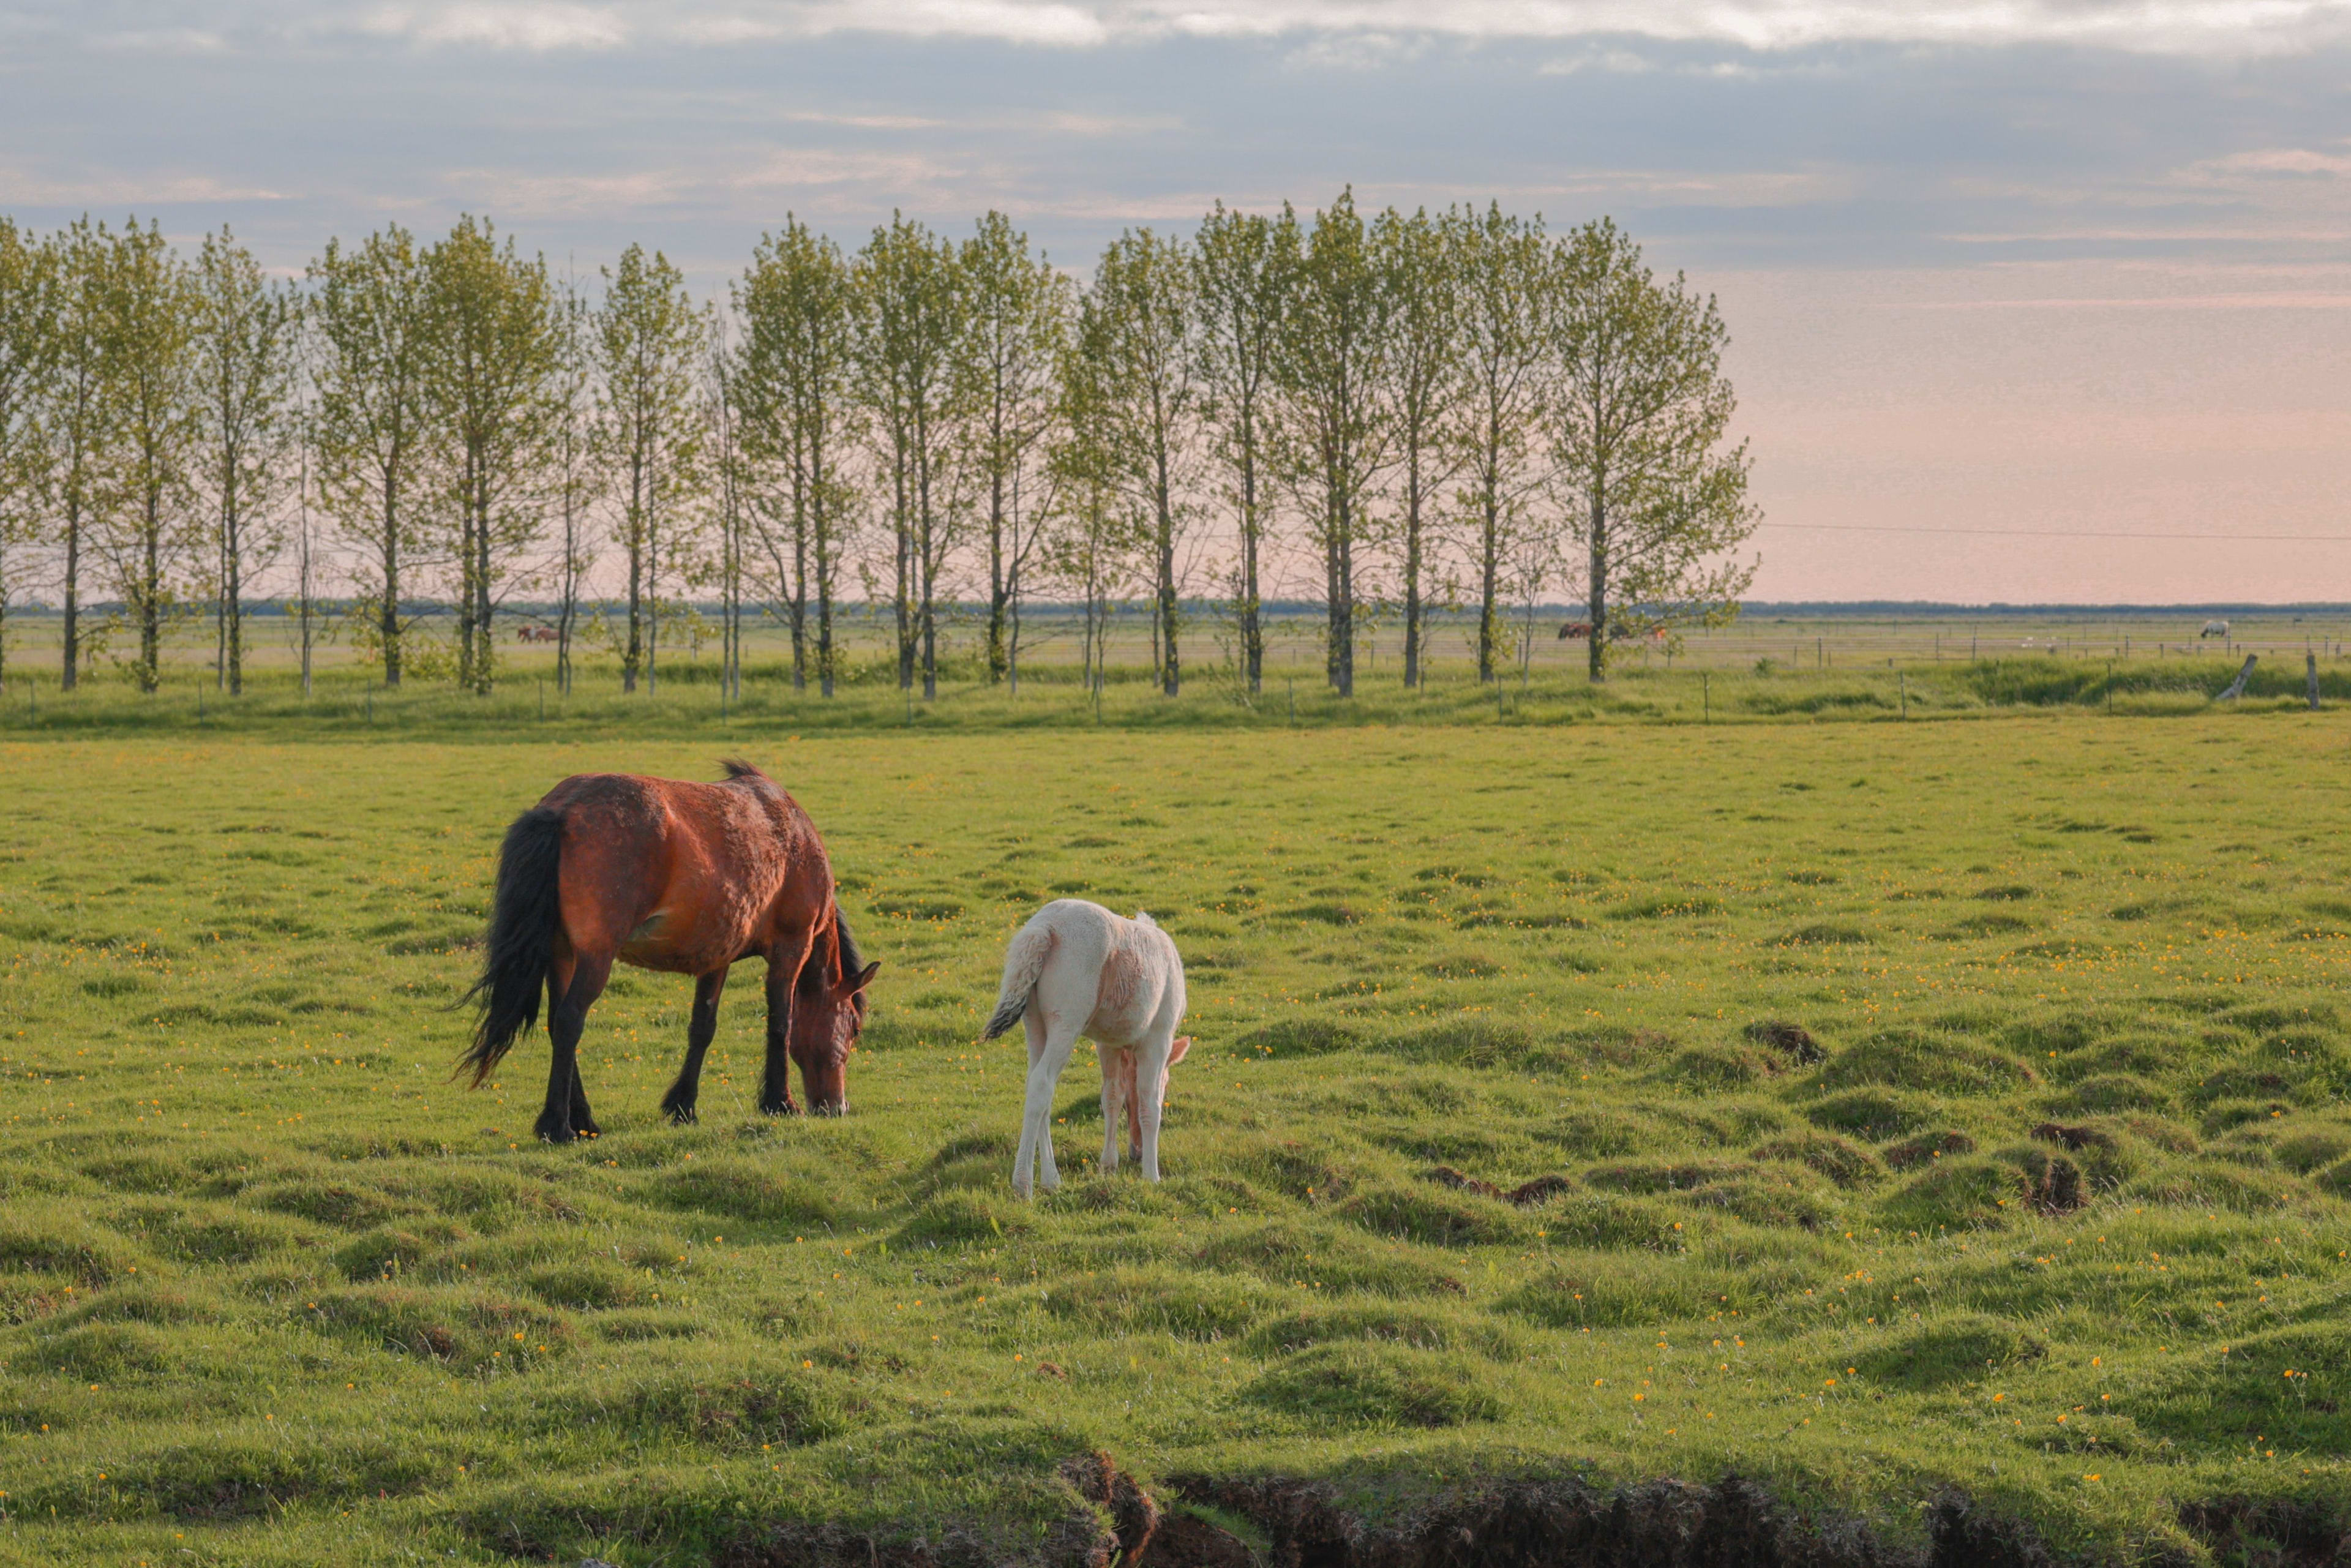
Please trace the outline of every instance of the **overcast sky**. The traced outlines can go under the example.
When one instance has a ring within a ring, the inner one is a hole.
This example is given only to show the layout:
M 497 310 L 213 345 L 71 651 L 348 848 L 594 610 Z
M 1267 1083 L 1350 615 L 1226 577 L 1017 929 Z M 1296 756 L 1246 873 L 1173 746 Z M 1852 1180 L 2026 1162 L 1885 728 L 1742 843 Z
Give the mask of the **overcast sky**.
M 2113 601 L 2351 598 L 2351 4 L 2328 0 L 1945 0 L 1866 6 L 1845 0 L 1444 0 L 832 3 L 322 5 L 298 0 L 0 4 L 0 209 L 43 227 L 78 214 L 154 215 L 182 235 L 226 221 L 279 267 L 390 219 L 432 232 L 469 209 L 587 271 L 640 238 L 717 287 L 789 210 L 855 244 L 894 207 L 956 232 L 995 205 L 1072 266 L 1127 224 L 1188 225 L 1208 203 L 1313 205 L 1350 181 L 1363 201 L 1405 205 L 1493 198 L 1564 226 L 1606 212 L 1723 302 L 1762 506 L 1761 597 Z

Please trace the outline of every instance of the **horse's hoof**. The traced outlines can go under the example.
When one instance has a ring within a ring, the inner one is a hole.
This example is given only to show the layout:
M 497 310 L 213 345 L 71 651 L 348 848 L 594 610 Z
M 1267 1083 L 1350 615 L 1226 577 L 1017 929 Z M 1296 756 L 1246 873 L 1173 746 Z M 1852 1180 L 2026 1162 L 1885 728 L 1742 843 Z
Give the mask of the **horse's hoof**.
M 541 1123 L 536 1128 L 537 1134 L 540 1140 L 550 1144 L 560 1145 L 574 1141 L 578 1135 L 577 1130 L 567 1124 Z
M 799 1114 L 799 1107 L 789 1097 L 778 1102 L 771 1103 L 763 1100 L 758 1106 L 761 1113 L 772 1116 Z
M 669 1121 L 674 1125 L 693 1124 L 698 1121 L 698 1112 L 694 1104 L 665 1104 L 663 1108 Z

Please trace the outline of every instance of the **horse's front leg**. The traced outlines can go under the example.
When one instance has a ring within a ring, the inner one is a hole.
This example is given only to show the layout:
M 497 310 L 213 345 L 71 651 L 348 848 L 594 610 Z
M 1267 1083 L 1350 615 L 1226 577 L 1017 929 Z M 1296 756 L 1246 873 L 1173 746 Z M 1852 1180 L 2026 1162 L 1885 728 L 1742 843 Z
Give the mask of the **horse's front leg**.
M 578 1069 L 577 1051 L 588 1010 L 608 982 L 613 958 L 610 954 L 580 953 L 559 957 L 549 972 L 550 1068 L 545 1105 L 536 1125 L 537 1135 L 547 1142 L 567 1144 L 581 1134 L 594 1134 L 601 1132 L 590 1114 Z
M 792 1012 L 794 997 L 799 975 L 810 958 L 812 932 L 788 932 L 768 950 L 766 991 L 768 1012 L 765 1062 L 758 1108 L 769 1115 L 798 1113 L 789 1082 Z
M 688 1050 L 676 1079 L 662 1101 L 662 1108 L 674 1124 L 697 1121 L 698 1083 L 706 1051 L 715 1036 L 719 999 L 728 975 L 725 967 L 698 977 L 688 1030 Z

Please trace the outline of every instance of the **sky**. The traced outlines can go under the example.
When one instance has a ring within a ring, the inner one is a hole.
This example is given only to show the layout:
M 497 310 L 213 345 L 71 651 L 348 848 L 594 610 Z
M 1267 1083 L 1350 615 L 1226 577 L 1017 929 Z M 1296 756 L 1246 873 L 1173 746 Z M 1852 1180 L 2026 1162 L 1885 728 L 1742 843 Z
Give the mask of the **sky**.
M 665 250 L 702 289 L 719 289 L 789 211 L 853 245 L 896 210 L 955 234 L 995 206 L 1073 268 L 1128 225 L 1185 229 L 1210 204 L 1314 206 L 1348 183 L 1371 205 L 1499 202 L 1563 228 L 1606 213 L 1722 306 L 1760 506 L 1756 598 L 2116 602 L 2351 600 L 2351 0 L 741 0 L 323 5 L 312 0 L 0 0 L 0 210 L 36 225 L 135 212 L 185 237 L 225 223 L 281 268 L 390 220 L 432 233 L 469 211 L 587 273 L 634 239 Z

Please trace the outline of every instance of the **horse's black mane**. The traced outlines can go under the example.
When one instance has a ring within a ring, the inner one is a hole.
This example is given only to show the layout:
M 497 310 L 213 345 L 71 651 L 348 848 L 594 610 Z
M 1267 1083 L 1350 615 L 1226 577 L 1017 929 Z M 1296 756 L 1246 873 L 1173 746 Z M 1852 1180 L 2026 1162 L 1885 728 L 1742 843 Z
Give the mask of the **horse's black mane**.
M 838 952 L 842 977 L 855 976 L 864 968 L 864 962 L 844 917 L 836 906 L 835 916 Z
M 748 761 L 739 758 L 723 758 L 719 765 L 725 772 L 728 781 L 749 778 L 766 780 L 769 778 L 761 768 Z

